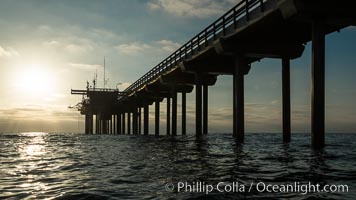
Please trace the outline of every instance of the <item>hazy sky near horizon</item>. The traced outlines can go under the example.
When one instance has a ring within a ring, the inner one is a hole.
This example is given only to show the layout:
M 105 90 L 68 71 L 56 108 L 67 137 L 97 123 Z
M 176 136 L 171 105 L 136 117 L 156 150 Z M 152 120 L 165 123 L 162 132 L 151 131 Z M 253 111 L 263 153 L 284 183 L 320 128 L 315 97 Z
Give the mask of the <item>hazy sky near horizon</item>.
M 70 88 L 84 89 L 87 81 L 91 81 L 96 70 L 98 71 L 99 86 L 103 86 L 103 57 L 106 56 L 107 76 L 109 80 L 108 86 L 115 88 L 118 83 L 123 83 L 120 87 L 121 91 L 141 76 L 235 4 L 237 0 L 112 0 L 95 1 L 91 0 L 0 0 L 0 132 L 34 131 L 83 132 L 83 118 L 78 111 L 68 109 L 68 105 L 73 105 L 81 100 L 81 96 L 70 96 Z M 356 79 L 356 28 L 350 27 L 326 36 L 326 132 L 356 132 Z M 246 132 L 281 132 L 281 61 L 276 59 L 265 59 L 252 65 L 251 71 L 245 78 L 245 98 Z M 292 132 L 310 132 L 311 55 L 309 42 L 302 57 L 292 61 L 291 72 Z M 217 84 L 209 89 L 209 132 L 232 132 L 232 76 L 219 76 Z M 194 92 L 188 95 L 188 132 L 194 132 L 194 96 Z M 165 101 L 161 107 L 162 132 L 165 126 Z M 155 126 L 151 125 L 151 131 Z

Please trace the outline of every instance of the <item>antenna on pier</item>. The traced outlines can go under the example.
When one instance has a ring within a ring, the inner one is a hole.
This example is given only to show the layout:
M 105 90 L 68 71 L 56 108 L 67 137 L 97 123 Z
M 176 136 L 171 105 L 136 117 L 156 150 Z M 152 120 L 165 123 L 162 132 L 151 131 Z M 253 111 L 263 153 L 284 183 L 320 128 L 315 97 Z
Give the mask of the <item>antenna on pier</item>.
M 105 55 L 104 58 L 104 81 L 103 79 L 104 83 L 103 82 L 104 86 L 104 90 L 105 89 L 107 84 L 109 80 L 110 79 L 106 79 L 106 68 L 105 59 Z
M 106 72 L 105 59 L 105 55 L 104 58 L 104 78 L 103 82 L 104 86 L 103 86 L 105 90 L 106 82 Z
M 97 80 L 97 69 L 96 67 L 96 71 L 94 75 L 93 82 L 93 88 L 95 91 Z

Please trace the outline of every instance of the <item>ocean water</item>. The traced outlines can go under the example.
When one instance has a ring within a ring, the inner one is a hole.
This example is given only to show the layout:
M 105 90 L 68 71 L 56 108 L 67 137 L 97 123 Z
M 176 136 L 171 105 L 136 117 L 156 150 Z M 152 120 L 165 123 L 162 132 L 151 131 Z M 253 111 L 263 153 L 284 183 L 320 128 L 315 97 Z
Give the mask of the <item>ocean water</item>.
M 199 138 L 192 136 L 161 137 L 137 135 L 92 135 L 61 133 L 1 133 L 0 138 L 0 199 L 170 199 L 295 199 L 356 199 L 356 134 L 327 134 L 327 147 L 321 151 L 315 151 L 310 148 L 310 134 L 293 134 L 291 143 L 287 145 L 281 143 L 281 134 L 246 134 L 245 144 L 241 145 L 236 143 L 230 134 L 210 134 L 205 137 Z M 293 185 L 306 184 L 335 185 L 347 185 L 348 191 L 325 192 L 267 191 L 263 189 L 263 185 L 276 185 L 280 188 L 286 184 Z M 231 188 L 239 188 L 232 192 Z M 203 189 L 209 187 L 209 192 Z

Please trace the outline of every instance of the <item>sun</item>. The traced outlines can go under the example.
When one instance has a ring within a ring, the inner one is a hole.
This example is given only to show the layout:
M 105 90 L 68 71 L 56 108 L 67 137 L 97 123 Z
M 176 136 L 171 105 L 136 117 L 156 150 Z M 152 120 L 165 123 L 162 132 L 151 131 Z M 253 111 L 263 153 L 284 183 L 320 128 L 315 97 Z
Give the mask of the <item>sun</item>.
M 30 65 L 23 70 L 18 74 L 17 81 L 16 85 L 17 85 L 21 92 L 32 95 L 43 95 L 50 92 L 54 85 L 53 80 L 54 77 L 52 75 L 46 68 L 46 67 L 39 65 Z

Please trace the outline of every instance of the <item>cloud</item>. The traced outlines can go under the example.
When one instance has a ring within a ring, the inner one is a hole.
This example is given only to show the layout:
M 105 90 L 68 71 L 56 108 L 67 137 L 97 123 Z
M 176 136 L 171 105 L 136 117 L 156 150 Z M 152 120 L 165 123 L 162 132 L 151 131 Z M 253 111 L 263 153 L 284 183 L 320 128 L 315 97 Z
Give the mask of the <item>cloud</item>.
M 86 70 L 91 71 L 96 70 L 96 69 L 101 67 L 101 65 L 93 64 L 76 63 L 68 63 L 68 66 L 79 69 L 84 70 Z
M 0 108 L 0 120 L 5 121 L 21 120 L 28 121 L 37 121 L 39 120 L 45 122 L 51 122 L 56 121 L 60 118 L 61 121 L 72 121 L 77 119 L 78 112 L 69 109 L 65 106 L 57 105 L 23 105 L 25 106 L 8 107 L 4 108 Z
M 54 94 L 50 94 L 45 97 L 44 100 L 48 102 L 52 102 L 60 100 L 62 100 L 67 97 L 67 95 L 59 93 L 52 93 Z
M 55 40 L 50 40 L 52 41 L 47 41 L 43 42 L 43 45 L 51 47 L 49 46 L 55 46 L 59 45 L 59 42 Z
M 63 38 L 56 38 L 59 40 L 51 40 L 42 42 L 42 45 L 48 48 L 64 50 L 66 50 L 66 52 L 73 54 L 81 54 L 89 52 L 93 50 L 94 50 L 93 44 L 91 41 L 84 39 Z M 62 41 L 57 41 L 60 40 Z
M 52 28 L 50 26 L 46 25 L 39 25 L 37 28 L 38 31 L 44 33 L 46 33 L 52 31 Z
M 161 10 L 165 12 L 179 17 L 202 18 L 206 18 L 215 16 L 220 15 L 227 11 L 227 10 L 238 2 L 238 0 L 224 0 L 220 1 L 212 0 L 179 0 L 181 1 L 173 0 L 154 0 L 147 3 L 147 8 L 154 11 Z
M 90 35 L 95 38 L 112 39 L 121 39 L 121 36 L 109 30 L 104 29 L 100 29 L 96 28 L 95 29 L 91 29 L 89 32 Z
M 69 44 L 65 46 L 65 49 L 71 53 L 84 53 L 90 51 L 94 49 L 91 45 L 75 44 Z
M 272 100 L 271 103 L 272 104 L 278 104 L 279 102 L 279 100 L 275 99 L 276 100 Z
M 64 131 L 79 132 L 83 132 L 84 123 L 84 119 L 77 110 L 69 109 L 63 105 L 56 105 L 51 104 L 47 105 L 26 105 L 11 107 L 0 107 L 0 132 L 12 132 L 35 131 L 44 131 L 53 132 Z
M 1 45 L 0 47 L 0 57 L 11 57 L 18 56 L 19 54 L 17 51 L 10 47 L 8 48 L 3 48 Z
M 163 49 L 165 51 L 169 52 L 173 52 L 178 49 L 181 45 L 181 44 L 168 40 L 161 40 L 156 42 L 160 45 L 161 45 L 161 49 Z
M 82 28 L 78 26 L 66 26 L 61 28 L 46 26 L 48 25 L 42 25 L 37 28 L 38 34 L 43 36 L 43 38 L 49 38 L 47 41 L 41 42 L 44 47 L 58 51 L 59 50 L 63 52 L 64 49 L 66 53 L 75 54 L 82 54 L 87 53 L 93 51 L 97 47 L 97 43 L 104 37 L 106 37 L 110 35 L 109 31 L 98 29 L 89 30 Z
M 147 44 L 143 43 L 135 42 L 131 42 L 133 43 L 130 43 L 118 45 L 115 47 L 120 53 L 130 55 L 136 54 L 145 50 L 151 48 L 151 46 Z
M 140 53 L 142 53 L 146 51 L 152 53 L 172 53 L 176 50 L 181 46 L 181 44 L 168 40 L 160 40 L 158 41 L 154 41 L 149 43 L 135 42 L 117 45 L 115 48 L 117 49 L 120 54 L 131 55 L 136 55 Z

